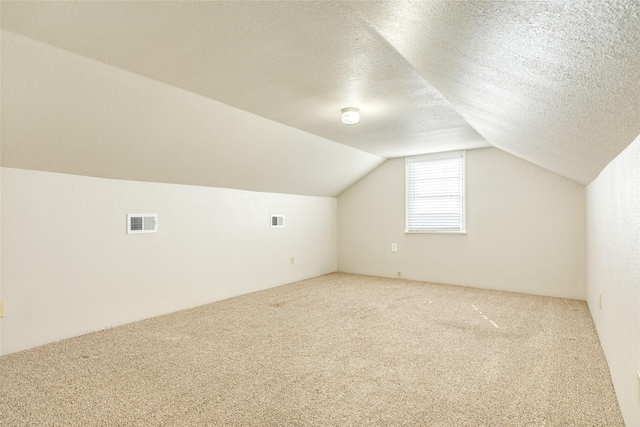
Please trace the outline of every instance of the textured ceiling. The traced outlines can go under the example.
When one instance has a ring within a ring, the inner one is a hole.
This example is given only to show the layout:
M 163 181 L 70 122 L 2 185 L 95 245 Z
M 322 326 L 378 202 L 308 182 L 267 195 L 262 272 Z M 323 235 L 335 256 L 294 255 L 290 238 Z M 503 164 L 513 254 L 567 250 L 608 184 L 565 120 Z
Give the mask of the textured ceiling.
M 429 83 L 345 2 L 24 2 L 3 4 L 2 27 L 23 35 L 211 98 L 296 128 L 385 157 L 394 157 L 441 150 L 452 143 L 461 148 L 489 146 Z M 339 121 L 340 109 L 352 106 L 360 108 L 363 121 L 356 126 L 347 127 Z
M 395 157 L 449 149 L 474 148 L 492 145 L 586 185 L 640 133 L 640 3 L 634 0 L 586 2 L 529 1 L 391 1 L 374 2 L 2 2 L 2 28 L 71 52 L 187 90 L 295 128 L 384 157 Z M 339 123 L 339 109 L 352 105 L 362 109 L 362 122 L 348 127 Z
M 612 1 L 493 1 L 451 2 L 396 0 L 392 2 L 354 2 L 361 14 L 418 72 L 444 95 L 459 114 L 493 145 L 583 184 L 591 182 L 609 162 L 640 134 L 640 3 L 636 0 Z

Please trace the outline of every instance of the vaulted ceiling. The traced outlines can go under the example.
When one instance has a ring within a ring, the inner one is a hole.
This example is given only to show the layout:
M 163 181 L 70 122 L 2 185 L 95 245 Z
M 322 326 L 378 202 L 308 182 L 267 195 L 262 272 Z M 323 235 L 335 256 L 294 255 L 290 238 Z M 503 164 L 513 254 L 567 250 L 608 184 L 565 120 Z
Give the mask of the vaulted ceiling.
M 1 2 L 2 29 L 93 61 L 142 76 L 261 117 L 312 136 L 295 136 L 324 147 L 313 160 L 338 173 L 352 160 L 355 172 L 328 188 L 290 188 L 284 185 L 274 188 L 249 183 L 230 187 L 334 196 L 384 159 L 438 151 L 494 146 L 586 185 L 640 133 L 640 3 L 634 0 L 588 2 L 580 1 L 394 1 L 206 2 Z M 202 139 L 214 129 L 203 129 L 201 137 L 185 138 L 180 142 L 192 158 L 185 160 L 192 177 L 178 167 L 172 176 L 150 169 L 144 177 L 118 172 L 129 167 L 114 157 L 100 176 L 108 176 L 111 167 L 114 177 L 220 186 L 221 180 L 208 181 L 193 171 L 207 172 L 214 152 L 202 147 Z M 46 128 L 38 136 L 25 131 L 3 132 L 3 165 L 28 168 L 18 145 L 56 133 Z M 7 107 L 26 112 L 18 93 L 7 86 L 34 87 L 17 71 L 3 82 L 3 122 Z M 347 126 L 338 121 L 341 108 L 359 107 L 362 117 L 360 124 Z M 20 61 L 12 34 L 3 46 L 12 61 Z M 79 137 L 66 133 L 57 147 L 76 153 L 68 141 Z M 6 119 L 17 128 L 25 126 L 26 117 L 14 120 L 11 111 Z M 294 163 L 300 155 L 286 147 L 282 154 Z M 331 141 L 358 149 L 346 151 L 331 145 Z M 63 155 L 53 171 L 65 171 Z M 42 159 L 36 168 L 47 170 L 47 159 Z M 232 149 L 219 140 L 217 150 Z M 170 168 L 171 156 L 166 159 L 162 169 Z M 175 126 L 193 125 L 190 118 Z M 5 57 L 1 66 L 12 67 Z

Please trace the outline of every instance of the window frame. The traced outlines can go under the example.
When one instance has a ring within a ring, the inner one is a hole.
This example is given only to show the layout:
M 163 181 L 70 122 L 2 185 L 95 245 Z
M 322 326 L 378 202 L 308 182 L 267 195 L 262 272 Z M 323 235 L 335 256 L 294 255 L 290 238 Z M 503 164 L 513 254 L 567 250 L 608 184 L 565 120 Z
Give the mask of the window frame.
M 458 150 L 408 157 L 405 158 L 405 233 L 410 234 L 467 234 L 466 223 L 466 150 Z M 461 197 L 460 228 L 456 230 L 454 229 L 419 229 L 411 230 L 409 227 L 409 163 L 423 160 L 426 161 L 431 161 L 449 159 L 455 158 L 461 158 Z

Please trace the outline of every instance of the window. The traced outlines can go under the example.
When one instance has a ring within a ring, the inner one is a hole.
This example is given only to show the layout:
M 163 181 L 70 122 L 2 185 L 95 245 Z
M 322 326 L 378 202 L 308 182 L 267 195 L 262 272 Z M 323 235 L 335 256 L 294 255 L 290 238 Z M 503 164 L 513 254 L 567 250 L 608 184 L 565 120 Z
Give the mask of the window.
M 465 151 L 457 151 L 406 158 L 406 232 L 466 233 L 464 192 L 465 182 Z

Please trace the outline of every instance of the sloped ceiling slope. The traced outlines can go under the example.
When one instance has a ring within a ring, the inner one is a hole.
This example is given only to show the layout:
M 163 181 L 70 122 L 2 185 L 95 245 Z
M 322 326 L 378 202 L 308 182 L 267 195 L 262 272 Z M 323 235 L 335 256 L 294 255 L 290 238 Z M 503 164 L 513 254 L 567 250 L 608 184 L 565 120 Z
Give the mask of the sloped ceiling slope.
M 108 178 L 229 188 L 258 191 L 320 196 L 335 196 L 382 162 L 382 158 L 261 117 L 169 85 L 65 51 L 3 29 L 2 34 L 2 166 Z
M 401 156 L 420 153 L 447 142 L 464 143 L 470 147 L 487 146 L 486 142 L 412 66 L 345 2 L 256 2 L 230 1 L 188 2 L 34 2 L 6 3 L 3 10 L 3 26 L 22 35 L 185 89 L 293 127 L 384 157 Z M 340 110 L 345 107 L 360 107 L 364 119 L 358 126 L 346 127 L 339 120 Z
M 353 7 L 435 87 L 444 95 L 459 114 L 493 145 L 578 182 L 586 185 L 640 133 L 640 3 L 636 0 L 606 1 L 474 1 L 470 2 L 397 0 L 392 2 L 354 2 Z
M 383 161 L 385 157 L 446 150 L 452 143 L 461 148 L 488 147 L 488 143 L 383 39 L 349 7 L 340 3 L 284 2 L 2 2 L 2 27 L 15 35 L 6 45 L 9 66 L 3 82 L 7 88 L 3 94 L 3 165 L 8 166 L 108 177 L 318 195 L 337 195 Z M 360 124 L 348 128 L 339 121 L 341 107 L 360 106 L 364 118 Z M 249 113 L 233 127 L 221 112 L 227 104 Z M 121 69 L 188 91 L 175 101 L 172 89 L 141 81 Z M 186 113 L 203 105 L 205 98 L 219 103 L 207 122 L 207 114 Z M 137 85 L 157 87 L 155 94 L 135 90 L 126 95 L 127 88 Z M 262 117 L 273 130 L 268 132 L 256 124 Z M 170 102 L 183 106 L 172 116 Z M 41 43 L 11 41 L 20 37 Z
M 216 111 L 234 107 L 286 126 L 290 146 L 265 141 L 265 132 L 250 133 L 254 119 L 237 120 L 241 136 L 230 138 L 231 130 L 216 138 L 215 129 L 203 129 L 199 138 L 178 137 L 187 125 L 204 126 L 199 122 L 177 120 L 169 133 L 179 140 L 180 156 L 171 139 L 146 140 L 146 150 L 171 152 L 160 163 L 164 170 L 134 171 L 131 160 L 117 155 L 139 132 L 133 122 L 120 137 L 123 145 L 84 147 L 85 136 L 71 130 L 61 138 L 46 143 L 77 158 L 77 168 L 92 154 L 111 150 L 110 162 L 86 168 L 104 167 L 102 173 L 151 180 L 200 183 L 251 189 L 270 187 L 272 169 L 281 173 L 274 191 L 334 195 L 386 158 L 453 149 L 470 149 L 493 145 L 585 185 L 640 133 L 640 64 L 639 3 L 633 0 L 589 2 L 429 1 L 391 1 L 315 2 L 2 2 L 2 27 L 20 35 L 177 88 L 217 103 Z M 60 124 L 36 134 L 9 138 L 3 127 L 3 164 L 10 166 L 33 155 L 17 145 L 58 132 Z M 310 174 L 289 176 L 298 182 L 296 190 L 286 185 L 285 171 L 297 162 L 304 170 L 336 170 L 309 179 Z M 338 121 L 341 107 L 359 106 L 363 116 L 359 125 L 345 126 Z M 212 156 L 218 156 L 234 173 L 206 179 Z M 252 152 L 262 142 L 262 161 L 272 166 L 244 165 L 239 154 Z M 15 99 L 20 109 L 5 101 L 3 74 L 3 124 L 7 107 L 17 116 L 35 102 Z M 328 148 L 331 141 L 340 143 L 329 149 L 332 155 L 306 154 L 305 147 L 318 143 Z M 327 175 L 334 175 L 332 188 L 310 183 Z M 143 122 L 160 121 L 164 113 L 150 117 L 138 112 Z M 254 175 L 253 183 L 225 177 Z M 175 167 L 172 158 L 179 158 L 192 167 Z M 133 77 L 122 77 L 119 88 L 132 84 Z M 112 88 L 96 92 L 93 83 L 85 87 L 96 96 Z M 356 171 L 350 174 L 342 167 L 352 161 Z M 82 119 L 66 125 L 87 128 Z M 351 150 L 345 158 L 338 146 Z M 81 92 L 69 81 L 69 89 Z M 48 57 L 67 55 L 61 51 Z M 27 77 L 22 86 L 31 87 Z

